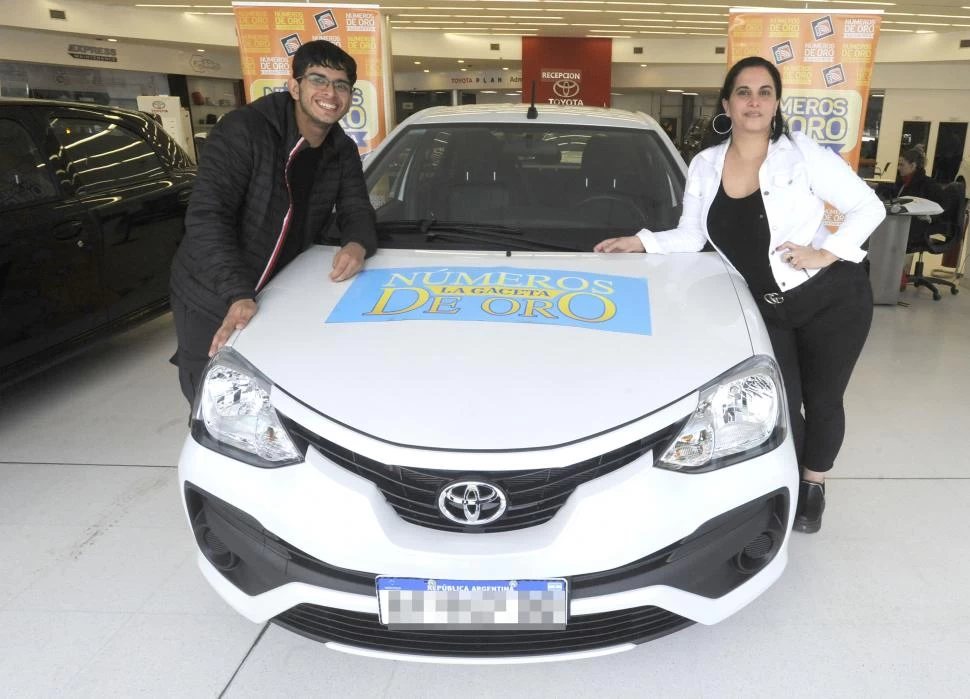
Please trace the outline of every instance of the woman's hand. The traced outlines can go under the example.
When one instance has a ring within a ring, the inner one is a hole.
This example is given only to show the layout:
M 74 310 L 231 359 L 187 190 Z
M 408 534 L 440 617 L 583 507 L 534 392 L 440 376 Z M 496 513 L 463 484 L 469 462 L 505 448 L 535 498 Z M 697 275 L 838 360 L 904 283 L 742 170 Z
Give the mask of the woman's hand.
M 597 244 L 594 248 L 594 252 L 646 252 L 643 244 L 639 237 L 635 235 L 606 239 Z
M 780 253 L 782 260 L 797 270 L 812 269 L 820 269 L 830 265 L 839 259 L 835 254 L 823 249 L 816 249 L 810 246 L 802 246 L 786 241 L 775 250 Z

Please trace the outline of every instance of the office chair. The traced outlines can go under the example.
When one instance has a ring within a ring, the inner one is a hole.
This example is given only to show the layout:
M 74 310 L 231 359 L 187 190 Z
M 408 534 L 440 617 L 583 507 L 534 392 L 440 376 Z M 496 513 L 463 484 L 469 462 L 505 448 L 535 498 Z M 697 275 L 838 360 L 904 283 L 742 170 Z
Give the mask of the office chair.
M 955 282 L 941 278 L 925 275 L 923 257 L 924 253 L 940 254 L 948 251 L 959 244 L 966 225 L 967 207 L 966 198 L 966 184 L 962 182 L 952 182 L 943 187 L 943 213 L 936 217 L 932 223 L 926 227 L 921 240 L 911 241 L 907 246 L 907 253 L 919 253 L 914 273 L 909 276 L 908 283 L 916 287 L 924 286 L 932 292 L 934 301 L 938 301 L 942 297 L 936 285 L 949 286 L 951 294 L 956 294 L 960 291 Z

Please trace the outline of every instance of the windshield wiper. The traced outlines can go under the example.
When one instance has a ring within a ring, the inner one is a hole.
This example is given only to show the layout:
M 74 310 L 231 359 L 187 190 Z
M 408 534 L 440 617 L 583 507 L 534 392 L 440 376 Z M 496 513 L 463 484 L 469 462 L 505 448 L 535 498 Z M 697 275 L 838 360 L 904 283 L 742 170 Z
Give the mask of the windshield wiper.
M 378 223 L 378 232 L 390 235 L 421 235 L 429 243 L 437 239 L 444 240 L 478 242 L 488 243 L 502 247 L 534 251 L 553 250 L 576 252 L 573 246 L 566 246 L 543 240 L 525 237 L 522 231 L 516 228 L 497 224 L 490 224 L 461 221 L 444 221 L 432 218 L 420 220 L 392 220 Z
M 498 224 L 480 223 L 468 221 L 446 220 L 439 220 L 433 217 L 419 220 L 394 220 L 378 222 L 378 230 L 392 229 L 396 232 L 414 232 L 426 234 L 432 229 L 459 232 L 470 232 L 485 231 L 518 236 L 522 235 L 522 231 L 513 227 Z

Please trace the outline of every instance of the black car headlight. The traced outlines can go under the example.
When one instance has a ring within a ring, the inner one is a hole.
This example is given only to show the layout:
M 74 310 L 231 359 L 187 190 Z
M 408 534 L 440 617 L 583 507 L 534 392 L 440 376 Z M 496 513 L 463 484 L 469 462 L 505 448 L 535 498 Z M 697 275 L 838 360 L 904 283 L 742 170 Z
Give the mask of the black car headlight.
M 695 473 L 712 471 L 771 451 L 784 441 L 786 430 L 785 394 L 777 365 L 773 358 L 763 355 L 758 355 L 738 365 L 711 383 L 700 389 L 697 407 L 680 432 L 663 454 L 655 463 L 657 467 L 684 472 Z
M 255 466 L 272 468 L 290 465 L 304 461 L 304 453 L 288 432 L 270 401 L 271 382 L 237 353 L 227 348 L 217 353 L 209 362 L 193 409 L 192 432 L 195 439 L 205 447 Z

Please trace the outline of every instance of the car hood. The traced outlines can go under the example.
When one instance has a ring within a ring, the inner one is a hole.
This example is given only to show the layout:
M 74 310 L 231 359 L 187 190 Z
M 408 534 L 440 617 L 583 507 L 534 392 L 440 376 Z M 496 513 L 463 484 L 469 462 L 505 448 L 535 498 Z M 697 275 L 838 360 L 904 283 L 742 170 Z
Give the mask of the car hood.
M 716 253 L 661 255 L 382 250 L 367 262 L 366 269 L 352 280 L 335 284 L 329 278 L 334 247 L 316 246 L 300 256 L 261 293 L 257 316 L 233 340 L 233 347 L 281 389 L 326 417 L 378 439 L 415 447 L 464 450 L 532 449 L 564 444 L 606 431 L 648 414 L 692 392 L 752 355 L 752 345 L 733 279 Z

